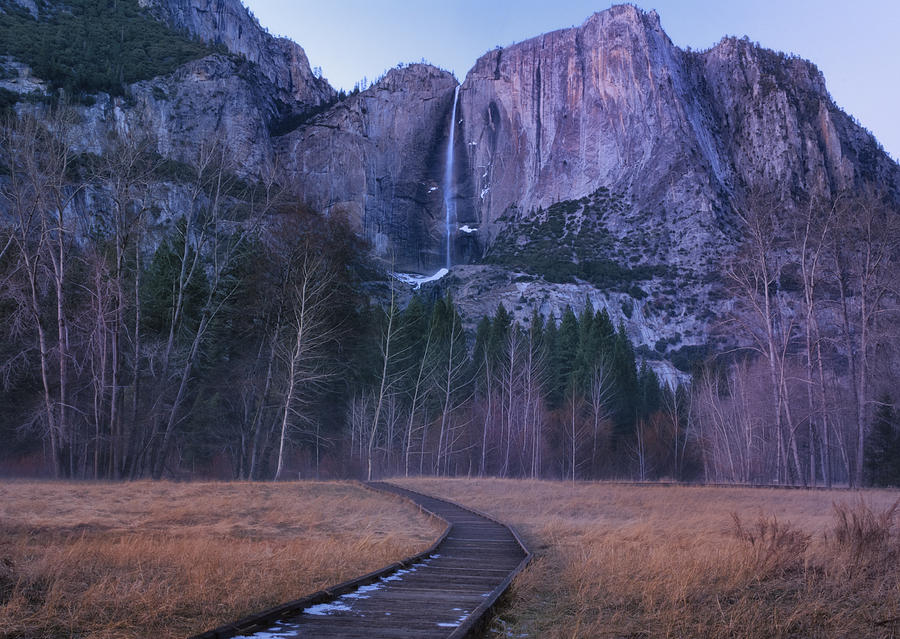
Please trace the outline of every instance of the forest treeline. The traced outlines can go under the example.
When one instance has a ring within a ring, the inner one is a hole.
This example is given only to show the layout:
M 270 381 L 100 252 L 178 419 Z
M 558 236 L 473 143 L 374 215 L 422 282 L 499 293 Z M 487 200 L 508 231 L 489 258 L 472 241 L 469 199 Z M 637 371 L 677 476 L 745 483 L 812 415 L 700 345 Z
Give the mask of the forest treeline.
M 67 0 L 63 3 L 38 0 L 32 3 L 33 15 L 27 4 L 10 0 L 0 0 L 0 54 L 9 56 L 29 66 L 36 76 L 48 82 L 52 90 L 62 89 L 73 99 L 90 103 L 96 93 L 103 92 L 116 96 L 125 95 L 129 84 L 169 73 L 188 61 L 206 56 L 215 52 L 226 53 L 224 47 L 207 45 L 156 20 L 135 0 Z M 0 73 L 7 74 L 6 68 L 0 64 Z
M 3 472 L 106 479 L 216 476 L 255 479 L 422 474 L 568 478 L 634 478 L 806 484 L 898 482 L 900 429 L 890 393 L 897 378 L 897 213 L 878 199 L 840 198 L 828 206 L 811 203 L 805 216 L 777 216 L 778 205 L 761 197 L 740 213 L 744 240 L 721 278 L 734 298 L 734 310 L 718 328 L 742 346 L 698 364 L 691 383 L 671 389 L 638 360 L 623 327 L 591 304 L 519 323 L 502 306 L 468 330 L 450 294 L 410 298 L 368 257 L 368 248 L 341 215 L 321 216 L 293 202 L 273 172 L 257 180 L 237 179 L 231 157 L 214 140 L 201 143 L 195 161 L 174 173 L 149 140 L 111 135 L 99 156 L 79 152 L 71 139 L 73 111 L 62 106 L 8 120 L 0 136 L 0 382 Z
M 657 473 L 680 474 L 686 456 L 683 430 L 666 433 L 675 439 L 652 443 L 646 421 L 668 419 L 665 410 L 676 410 L 685 391 L 662 388 L 653 370 L 636 364 L 632 346 L 622 326 L 616 328 L 605 310 L 595 311 L 587 301 L 579 313 L 568 307 L 560 318 L 545 319 L 535 312 L 525 326 L 515 321 L 501 304 L 493 316 L 481 318 L 473 337 L 467 337 L 462 320 L 449 295 L 429 303 L 416 296 L 402 311 L 393 304 L 378 310 L 365 343 L 379 348 L 367 352 L 369 379 L 357 385 L 350 398 L 349 423 L 353 458 L 366 461 L 367 474 L 378 473 L 586 478 L 646 475 L 650 456 Z
M 808 200 L 802 210 L 787 211 L 777 193 L 752 193 L 737 215 L 742 240 L 723 270 L 723 281 L 734 303 L 731 311 L 719 326 L 719 331 L 737 337 L 743 347 L 695 376 L 692 385 L 692 422 L 698 439 L 703 442 L 704 477 L 708 480 L 743 482 L 774 481 L 793 484 L 898 484 L 900 427 L 893 408 L 900 374 L 900 215 L 896 193 L 860 190 L 839 194 L 828 200 Z
M 602 310 L 567 311 L 558 324 L 535 315 L 528 327 L 518 326 L 502 307 L 468 336 L 452 298 L 414 299 L 400 309 L 388 278 L 367 261 L 367 249 L 340 216 L 324 218 L 289 202 L 274 179 L 252 183 L 236 178 L 224 149 L 212 142 L 201 150 L 194 168 L 173 173 L 147 142 L 111 137 L 102 155 L 79 154 L 71 144 L 72 112 L 60 106 L 42 119 L 25 116 L 10 121 L 2 136 L 2 279 L 3 433 L 7 466 L 59 476 L 110 479 L 215 474 L 263 480 L 319 471 L 332 475 L 397 472 L 585 476 L 628 471 L 635 425 L 661 407 L 662 390 L 653 372 L 636 364 L 630 341 Z M 374 304 L 361 292 L 363 278 L 379 280 L 391 303 Z

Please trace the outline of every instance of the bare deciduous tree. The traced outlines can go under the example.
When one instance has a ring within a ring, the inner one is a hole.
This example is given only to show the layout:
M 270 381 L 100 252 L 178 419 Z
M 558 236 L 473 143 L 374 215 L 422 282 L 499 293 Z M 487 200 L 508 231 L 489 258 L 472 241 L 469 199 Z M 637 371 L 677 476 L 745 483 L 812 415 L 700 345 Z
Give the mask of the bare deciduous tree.
M 367 480 L 372 481 L 375 446 L 382 410 L 388 396 L 394 392 L 398 379 L 393 369 L 397 361 L 402 358 L 404 354 L 398 347 L 400 328 L 397 316 L 399 312 L 397 305 L 393 281 L 391 282 L 391 292 L 390 305 L 386 312 L 386 324 L 384 332 L 379 343 L 380 374 L 378 380 L 378 389 L 374 397 L 374 409 L 369 430 L 367 434 L 366 472 Z
M 264 181 L 247 192 L 237 194 L 233 192 L 239 184 L 225 145 L 213 140 L 203 145 L 199 153 L 195 179 L 192 185 L 189 206 L 183 213 L 183 238 L 179 272 L 173 285 L 172 316 L 160 367 L 174 388 L 170 397 L 166 392 L 159 396 L 167 402 L 156 404 L 158 415 L 151 438 L 151 471 L 154 478 L 161 478 L 177 426 L 185 418 L 182 414 L 192 372 L 212 322 L 226 306 L 238 288 L 240 282 L 229 275 L 247 244 L 255 234 L 264 215 L 277 201 L 274 170 L 269 172 Z M 203 273 L 207 282 L 207 292 L 193 330 L 186 328 L 185 307 L 189 287 L 198 273 Z M 187 330 L 192 336 L 176 355 L 176 336 Z
M 295 274 L 290 277 L 290 290 L 289 303 L 282 356 L 286 365 L 281 411 L 281 420 L 275 480 L 280 479 L 284 468 L 284 454 L 290 428 L 307 419 L 302 410 L 306 404 L 309 393 L 314 390 L 334 373 L 328 368 L 325 356 L 325 348 L 337 335 L 339 328 L 331 322 L 329 309 L 334 293 L 334 277 L 321 255 L 316 255 L 307 243 L 302 246 L 296 258 Z
M 737 212 L 746 238 L 742 249 L 726 270 L 726 274 L 739 301 L 746 309 L 734 316 L 743 334 L 752 340 L 754 350 L 767 361 L 774 411 L 773 415 L 778 436 L 777 459 L 778 477 L 781 482 L 790 482 L 791 470 L 796 480 L 803 477 L 796 438 L 795 428 L 791 418 L 785 375 L 785 363 L 794 327 L 793 315 L 785 313 L 778 295 L 778 283 L 786 260 L 783 247 L 779 246 L 781 201 L 773 195 L 752 194 L 744 211 Z
M 895 291 L 900 229 L 896 212 L 891 210 L 874 194 L 865 194 L 858 197 L 842 199 L 838 204 L 835 216 L 835 230 L 840 240 L 832 243 L 831 260 L 839 296 L 839 315 L 841 319 L 841 343 L 850 363 L 851 388 L 855 410 L 853 470 L 852 483 L 858 486 L 863 482 L 865 439 L 873 400 L 870 383 L 872 364 L 882 331 L 896 325 L 884 323 L 886 319 L 897 312 L 890 297 Z
M 19 312 L 27 314 L 35 331 L 40 364 L 45 426 L 55 476 L 75 471 L 74 433 L 69 424 L 70 400 L 70 319 L 67 304 L 69 271 L 73 257 L 70 250 L 78 226 L 73 203 L 83 186 L 70 170 L 74 155 L 70 140 L 71 135 L 72 111 L 63 104 L 49 110 L 41 122 L 32 114 L 13 115 L 4 125 L 0 145 L 8 176 L 1 193 L 10 231 L 3 248 L 4 253 L 13 250 L 17 266 L 4 280 L 8 297 L 14 300 Z M 55 311 L 51 320 L 47 315 L 46 310 L 51 304 Z

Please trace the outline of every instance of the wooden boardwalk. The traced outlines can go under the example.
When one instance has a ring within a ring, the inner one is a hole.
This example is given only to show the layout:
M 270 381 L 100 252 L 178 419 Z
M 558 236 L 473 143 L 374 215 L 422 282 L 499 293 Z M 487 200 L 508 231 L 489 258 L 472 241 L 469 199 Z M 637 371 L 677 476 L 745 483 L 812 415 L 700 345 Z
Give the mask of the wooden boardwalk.
M 487 614 L 531 556 L 514 531 L 493 519 L 450 502 L 409 491 L 387 483 L 372 483 L 370 487 L 408 498 L 449 524 L 440 540 L 425 553 L 348 583 L 201 635 L 194 639 L 222 639 L 229 637 L 260 639 L 288 639 L 310 637 L 358 639 L 421 638 L 459 639 L 469 636 L 487 619 Z

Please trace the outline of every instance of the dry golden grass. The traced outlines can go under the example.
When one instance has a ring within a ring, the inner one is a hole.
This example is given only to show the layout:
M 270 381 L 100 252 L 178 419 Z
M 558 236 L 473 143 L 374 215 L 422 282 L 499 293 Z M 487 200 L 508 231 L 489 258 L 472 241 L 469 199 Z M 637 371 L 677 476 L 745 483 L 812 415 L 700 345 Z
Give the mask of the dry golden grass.
M 371 571 L 429 546 L 441 527 L 404 501 L 382 496 L 351 483 L 133 483 L 125 484 L 25 482 L 0 483 L 0 638 L 78 637 L 82 638 L 183 637 Z
M 508 608 L 494 626 L 503 636 L 554 638 L 593 637 L 752 638 L 791 637 L 900 637 L 900 540 L 897 529 L 900 512 L 891 509 L 900 495 L 897 491 L 840 492 L 648 486 L 503 480 L 442 480 L 418 479 L 398 481 L 408 487 L 447 497 L 489 513 L 516 527 L 536 554 L 536 561 L 516 580 Z

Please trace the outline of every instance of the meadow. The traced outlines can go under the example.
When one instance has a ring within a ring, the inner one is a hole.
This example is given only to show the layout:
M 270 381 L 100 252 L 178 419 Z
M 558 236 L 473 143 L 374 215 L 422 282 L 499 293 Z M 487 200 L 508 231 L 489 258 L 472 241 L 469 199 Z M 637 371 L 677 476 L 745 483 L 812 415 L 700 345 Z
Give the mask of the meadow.
M 643 638 L 896 637 L 900 632 L 900 512 L 898 491 L 817 491 L 484 479 L 416 479 L 399 479 L 396 483 L 480 509 L 516 527 L 536 556 L 530 567 L 516 579 L 493 624 L 491 636 L 555 638 Z M 0 638 L 84 637 L 89 638 L 184 637 L 378 568 L 427 547 L 442 528 L 403 500 L 377 494 L 351 482 L 229 483 L 85 483 L 16 481 L 0 483 Z
M 74 637 L 97 639 L 182 638 L 382 567 L 427 547 L 443 528 L 405 501 L 377 494 L 351 482 L 253 483 L 85 483 L 12 481 L 0 483 L 0 635 L 3 639 Z
M 415 479 L 397 481 L 408 487 L 448 498 L 488 513 L 516 527 L 537 557 L 518 580 L 493 628 L 497 636 L 556 638 L 653 638 L 896 637 L 900 634 L 900 537 L 898 533 L 898 491 L 823 491 L 607 484 L 512 480 Z

